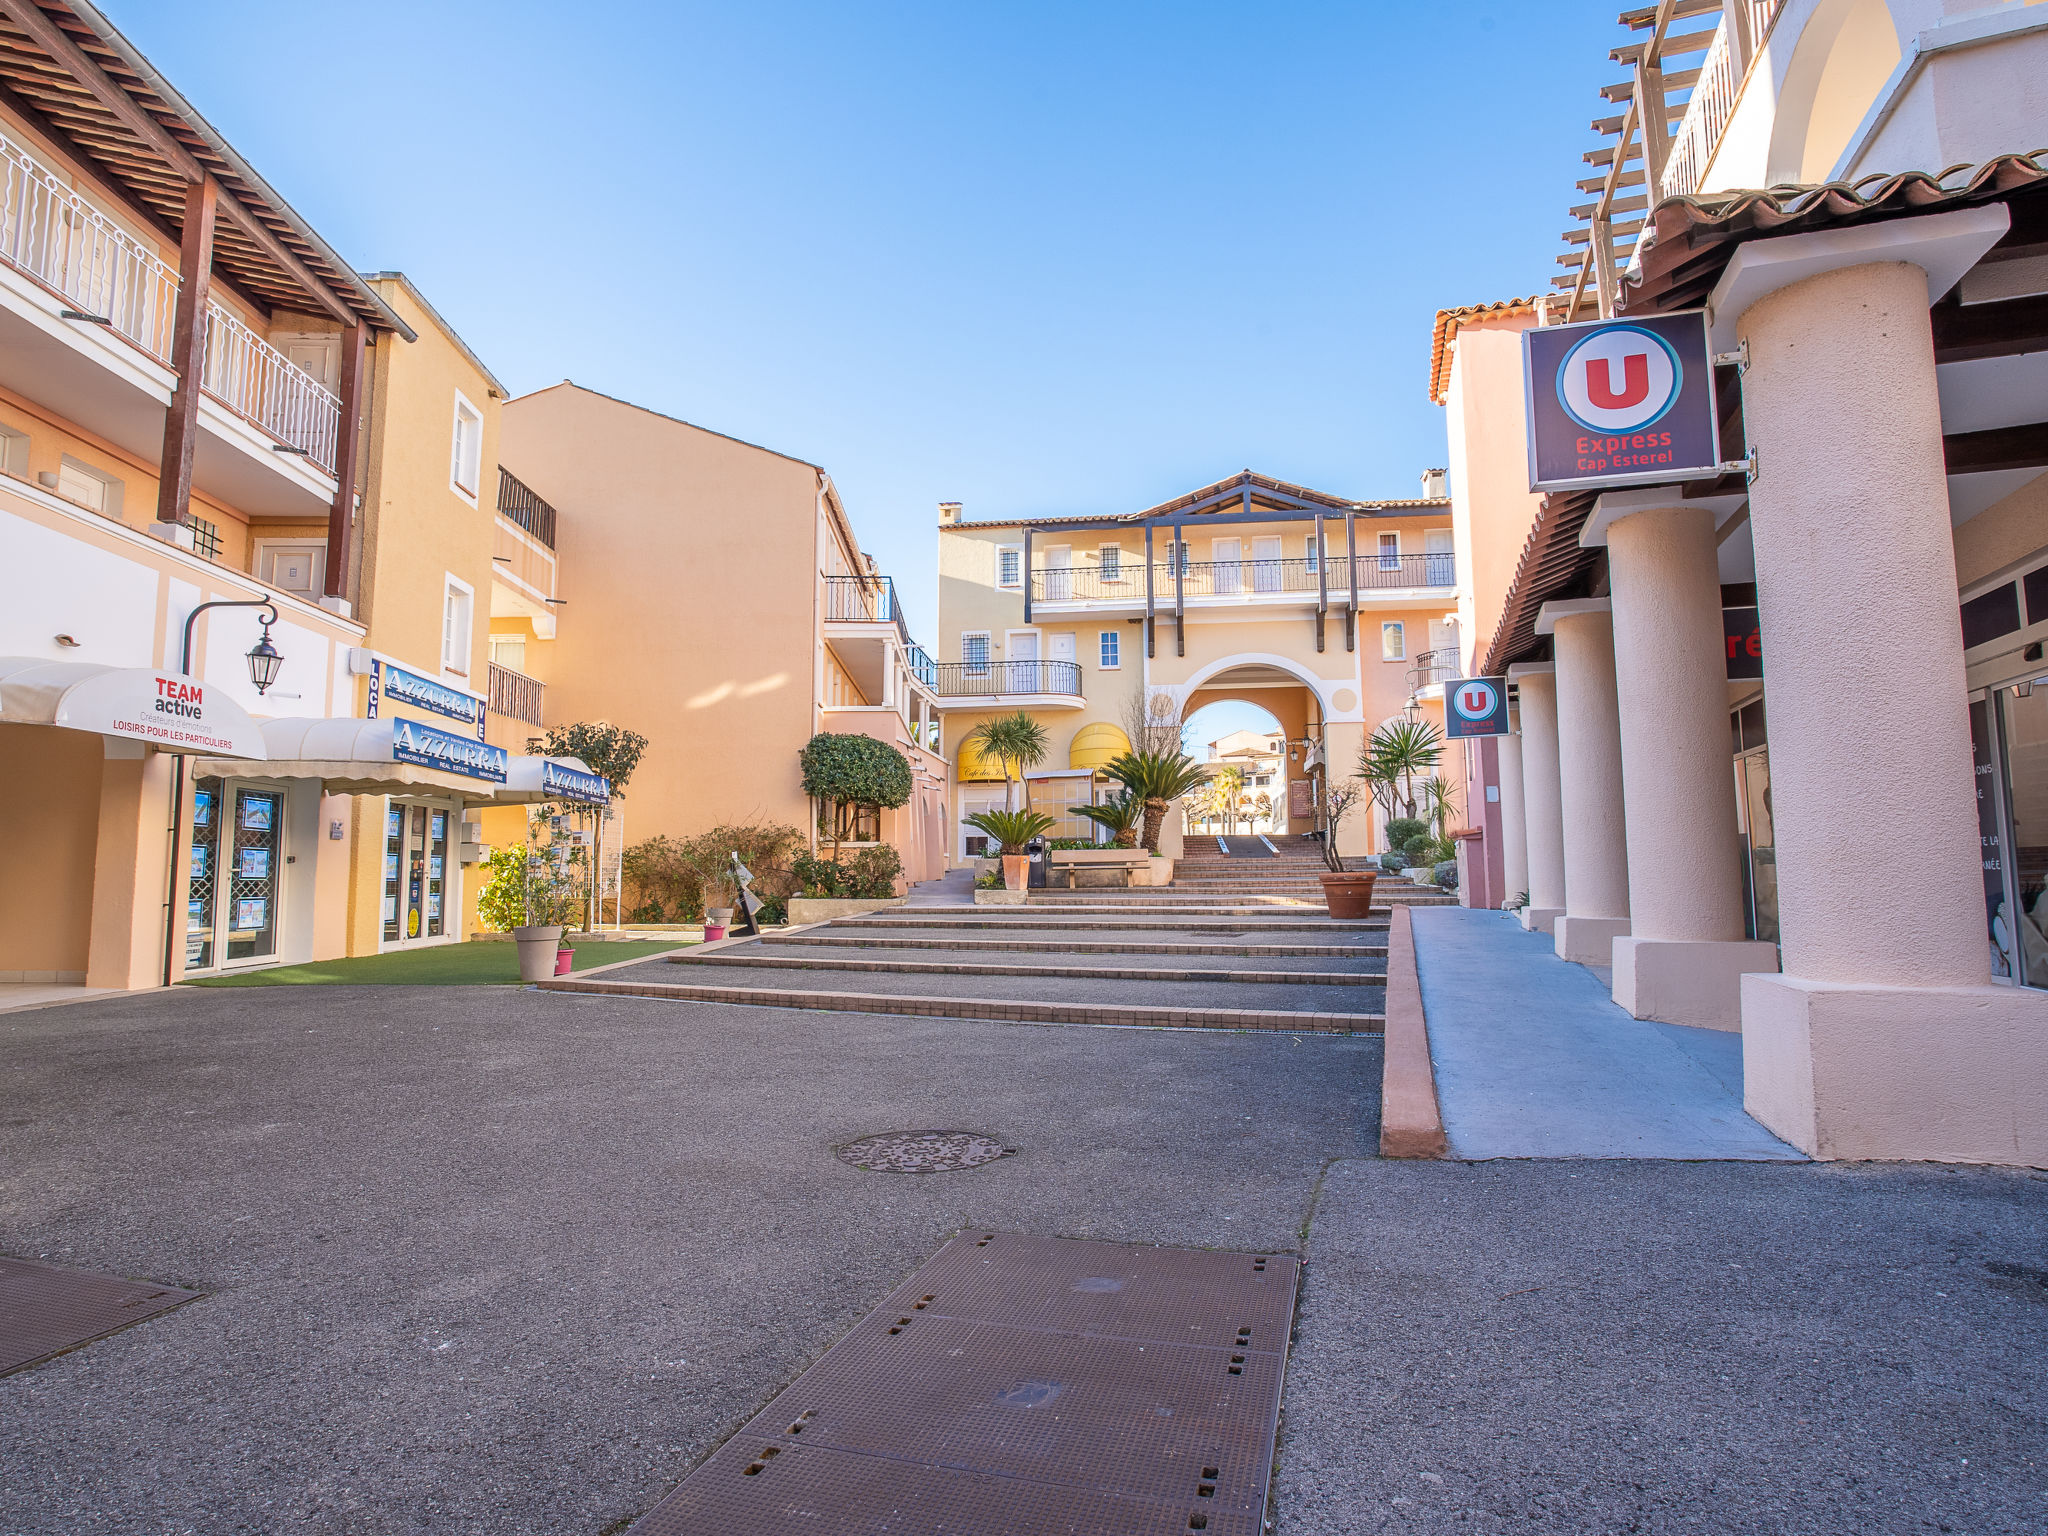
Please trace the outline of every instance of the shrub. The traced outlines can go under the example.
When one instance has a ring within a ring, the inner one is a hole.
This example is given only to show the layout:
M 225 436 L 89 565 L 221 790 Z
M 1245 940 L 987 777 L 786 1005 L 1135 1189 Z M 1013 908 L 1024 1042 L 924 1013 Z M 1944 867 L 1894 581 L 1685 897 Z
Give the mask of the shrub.
M 1092 840 L 1084 838 L 1057 838 L 1048 841 L 1047 848 L 1058 850 L 1091 850 L 1100 846 Z
M 964 823 L 997 841 L 1005 855 L 1021 854 L 1029 843 L 1040 836 L 1054 824 L 1053 819 L 1041 813 L 1022 811 L 987 811 L 963 819 Z
M 492 931 L 507 932 L 523 925 L 581 927 L 587 915 L 584 905 L 586 862 L 583 848 L 539 842 L 543 821 L 530 824 L 527 843 L 496 847 L 486 865 L 490 873 L 477 902 L 479 917 Z
M 791 863 L 791 874 L 800 895 L 811 898 L 884 899 L 894 896 L 902 870 L 900 857 L 892 845 L 880 844 L 862 848 L 850 858 L 837 862 L 801 853 Z
M 661 909 L 669 922 L 699 922 L 707 906 L 733 906 L 738 896 L 730 876 L 730 856 L 735 850 L 755 877 L 752 889 L 764 901 L 787 896 L 794 885 L 790 861 L 804 842 L 804 833 L 788 824 L 742 824 L 721 826 L 686 840 L 659 836 L 629 847 L 624 853 L 624 872 L 643 911 L 649 903 Z
M 1447 890 L 1455 890 L 1458 886 L 1458 871 L 1455 859 L 1438 862 L 1433 868 L 1433 879 L 1437 885 Z
M 523 884 L 526 867 L 527 849 L 522 843 L 495 847 L 484 866 L 487 873 L 478 901 L 478 917 L 491 931 L 506 932 L 525 923 L 525 902 Z
M 1379 855 L 1379 862 L 1383 871 L 1397 874 L 1408 866 L 1402 853 L 1389 851 Z
M 832 809 L 832 821 L 829 832 L 835 844 L 852 839 L 854 807 L 898 808 L 909 802 L 914 783 L 908 759 L 894 747 L 878 739 L 858 734 L 818 733 L 799 752 L 804 792 Z
M 1004 888 L 1004 881 L 1001 875 L 991 871 L 976 878 L 975 889 L 992 890 Z
M 1427 824 L 1418 818 L 1398 817 L 1389 821 L 1387 828 L 1387 847 L 1392 850 L 1405 850 L 1411 843 L 1428 838 L 1429 832 Z

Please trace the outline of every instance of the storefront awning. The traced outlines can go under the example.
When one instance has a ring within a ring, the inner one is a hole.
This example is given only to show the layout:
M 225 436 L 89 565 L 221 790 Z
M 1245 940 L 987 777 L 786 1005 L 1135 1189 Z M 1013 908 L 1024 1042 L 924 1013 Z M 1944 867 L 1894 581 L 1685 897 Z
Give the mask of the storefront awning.
M 580 759 L 573 757 L 520 757 L 509 760 L 505 784 L 499 788 L 494 798 L 497 803 L 536 803 L 554 801 L 598 805 L 609 803 L 611 788 L 609 780 L 595 773 Z
M 263 750 L 253 754 L 253 762 L 225 755 L 199 759 L 194 770 L 201 774 L 320 780 L 330 794 L 415 794 L 433 792 L 474 800 L 492 800 L 500 787 L 506 755 L 502 749 L 441 733 L 405 719 L 292 718 L 267 721 L 260 726 Z M 499 764 L 496 777 L 449 768 L 450 762 L 480 769 L 493 762 Z
M 220 688 L 180 673 L 79 662 L 55 662 L 39 658 L 0 657 L 0 723 L 54 726 L 144 742 L 167 754 L 223 754 L 263 760 L 267 745 L 256 722 Z

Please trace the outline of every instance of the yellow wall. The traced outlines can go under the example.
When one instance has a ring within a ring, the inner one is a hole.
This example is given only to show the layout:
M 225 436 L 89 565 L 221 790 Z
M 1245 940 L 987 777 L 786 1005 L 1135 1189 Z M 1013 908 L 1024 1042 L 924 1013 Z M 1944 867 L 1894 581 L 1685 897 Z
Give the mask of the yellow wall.
M 0 841 L 6 877 L 0 884 L 0 980 L 12 972 L 72 972 L 81 981 L 88 963 L 103 751 L 98 735 L 51 727 L 0 724 Z

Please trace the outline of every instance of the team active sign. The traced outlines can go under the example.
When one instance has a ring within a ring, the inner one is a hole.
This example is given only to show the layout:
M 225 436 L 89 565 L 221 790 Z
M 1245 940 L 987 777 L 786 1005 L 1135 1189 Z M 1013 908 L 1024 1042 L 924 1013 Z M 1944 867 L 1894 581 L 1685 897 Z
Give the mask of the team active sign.
M 1446 736 L 1451 739 L 1504 735 L 1510 733 L 1506 681 L 1503 677 L 1480 677 L 1453 680 L 1444 685 Z
M 1704 310 L 1639 319 L 1532 328 L 1522 332 L 1531 489 L 1541 491 L 1658 483 L 1716 476 L 1720 471 L 1717 414 Z

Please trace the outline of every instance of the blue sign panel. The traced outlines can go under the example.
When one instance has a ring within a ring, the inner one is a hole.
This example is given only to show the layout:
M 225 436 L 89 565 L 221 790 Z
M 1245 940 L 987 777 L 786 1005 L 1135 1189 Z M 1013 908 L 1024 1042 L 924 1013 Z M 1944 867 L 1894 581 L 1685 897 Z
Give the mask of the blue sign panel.
M 541 783 L 542 792 L 551 798 L 590 804 L 607 804 L 610 797 L 609 780 L 598 774 L 587 772 L 548 759 L 543 761 Z
M 1719 432 L 1712 363 L 1704 310 L 1630 320 L 1536 327 L 1522 332 L 1531 490 L 1539 491 L 1668 483 L 1720 474 Z
M 1452 739 L 1505 735 L 1509 733 L 1506 680 L 1501 677 L 1455 679 L 1444 685 L 1446 737 Z
M 470 738 L 455 736 L 425 724 L 405 719 L 397 719 L 392 722 L 393 759 L 443 770 L 474 778 L 503 783 L 507 775 L 508 754 L 505 749 Z
M 484 707 L 481 701 L 462 691 L 381 660 L 374 663 L 370 688 L 370 717 L 376 718 L 379 696 L 470 724 L 480 724 Z

